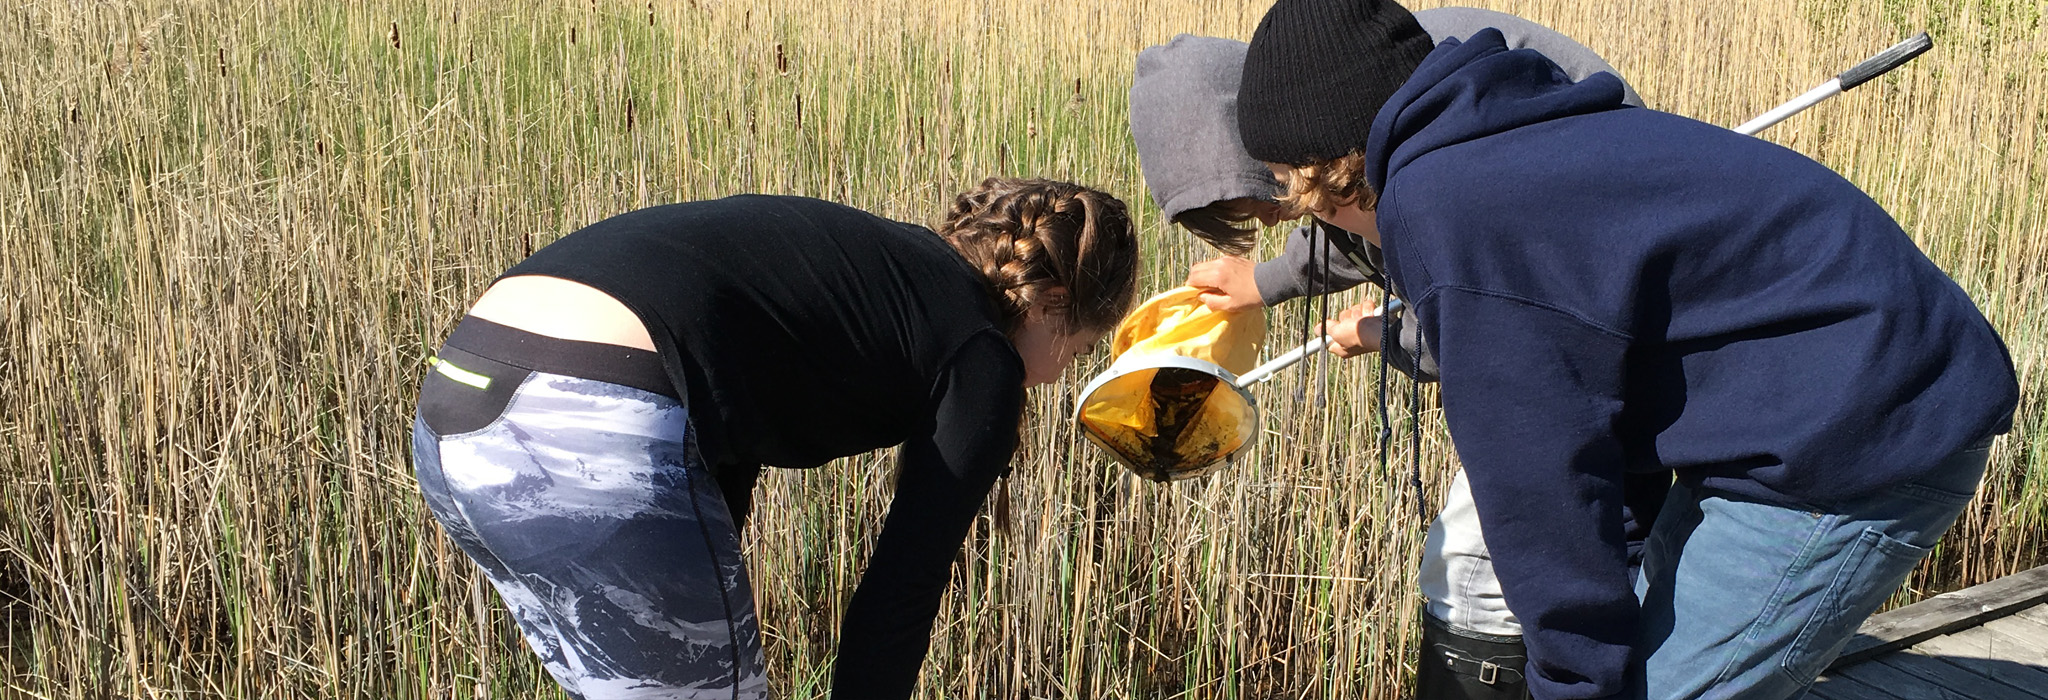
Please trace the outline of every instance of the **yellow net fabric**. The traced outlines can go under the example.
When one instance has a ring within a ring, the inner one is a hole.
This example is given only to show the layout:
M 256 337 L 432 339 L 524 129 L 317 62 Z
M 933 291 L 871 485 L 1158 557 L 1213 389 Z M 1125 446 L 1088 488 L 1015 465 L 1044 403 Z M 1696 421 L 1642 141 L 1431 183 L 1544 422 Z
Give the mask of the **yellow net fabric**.
M 1247 311 L 1219 312 L 1211 309 L 1200 300 L 1200 288 L 1179 287 L 1159 294 L 1145 301 L 1122 321 L 1112 339 L 1112 353 L 1120 363 L 1127 353 L 1150 354 L 1169 354 L 1205 360 L 1239 375 L 1256 367 L 1265 332 L 1264 308 L 1259 306 Z
M 1149 299 L 1123 321 L 1113 337 L 1112 350 L 1117 358 L 1109 371 L 1090 384 L 1076 416 L 1086 434 L 1128 467 L 1148 478 L 1164 482 L 1208 474 L 1255 439 L 1259 418 L 1250 394 L 1234 385 L 1234 374 L 1254 369 L 1265 332 L 1264 308 L 1235 312 L 1215 312 L 1201 302 L 1197 288 L 1180 287 Z

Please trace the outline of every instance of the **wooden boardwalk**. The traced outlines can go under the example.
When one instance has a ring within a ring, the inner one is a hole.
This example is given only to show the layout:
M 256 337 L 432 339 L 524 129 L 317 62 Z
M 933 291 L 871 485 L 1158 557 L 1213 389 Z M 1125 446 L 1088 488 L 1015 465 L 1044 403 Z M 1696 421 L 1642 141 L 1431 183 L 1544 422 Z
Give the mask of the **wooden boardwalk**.
M 2048 700 L 2048 565 L 1963 590 L 1946 594 L 1870 618 L 1839 659 L 1816 683 L 1807 697 L 1826 700 Z

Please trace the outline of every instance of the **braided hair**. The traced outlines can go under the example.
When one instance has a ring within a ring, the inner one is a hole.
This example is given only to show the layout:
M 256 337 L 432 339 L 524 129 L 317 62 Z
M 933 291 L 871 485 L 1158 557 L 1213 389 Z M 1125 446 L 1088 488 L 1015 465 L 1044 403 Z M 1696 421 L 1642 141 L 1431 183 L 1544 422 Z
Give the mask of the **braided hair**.
M 1066 182 L 1038 179 L 990 178 L 955 198 L 937 231 L 980 273 L 1004 320 L 1006 331 L 1015 333 L 1029 308 L 1043 300 L 1061 312 L 1061 330 L 1067 334 L 1110 329 L 1134 306 L 1137 288 L 1138 240 L 1124 203 L 1107 193 Z M 1047 297 L 1054 286 L 1066 288 L 1064 301 Z
M 1001 313 L 1005 333 L 1015 335 L 1030 308 L 1043 300 L 1059 311 L 1058 329 L 1069 335 L 1112 328 L 1136 304 L 1138 240 L 1124 203 L 1109 194 L 1067 182 L 1038 179 L 990 178 L 956 197 L 936 231 L 981 273 L 988 294 Z M 1008 468 L 1004 470 L 991 513 L 997 532 L 1007 532 L 1010 526 Z M 1067 290 L 1063 300 L 1049 298 L 1054 286 Z

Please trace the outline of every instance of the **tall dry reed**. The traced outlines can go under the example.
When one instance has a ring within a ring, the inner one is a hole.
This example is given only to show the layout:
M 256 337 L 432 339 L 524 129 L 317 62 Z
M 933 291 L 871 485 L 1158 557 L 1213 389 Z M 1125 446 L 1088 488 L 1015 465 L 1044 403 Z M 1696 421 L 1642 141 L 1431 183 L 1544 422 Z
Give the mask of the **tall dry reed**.
M 496 272 L 567 231 L 631 207 L 750 191 L 813 195 L 928 223 L 948 194 L 990 174 L 1054 176 L 1101 186 L 1131 199 L 1152 249 L 1147 288 L 1170 287 L 1205 251 L 1160 221 L 1137 174 L 1125 102 L 1135 51 L 1184 32 L 1247 38 L 1265 4 L 1187 0 L 814 4 L 751 0 L 401 3 L 32 0 L 0 7 L 0 432 L 0 697 L 468 698 L 556 696 L 473 567 L 436 531 L 413 490 L 406 436 L 423 359 Z M 1321 359 L 1259 391 L 1270 422 L 1261 446 L 1222 477 L 1164 488 L 1133 480 L 1080 442 L 1067 422 L 1075 383 L 1040 389 L 1012 488 L 1017 524 L 1007 535 L 977 529 L 943 611 L 921 692 L 930 697 L 1395 697 L 1413 670 L 1415 564 L 1423 528 L 1400 474 L 1378 472 L 1368 364 Z M 1549 24 L 1605 53 L 1657 108 L 1732 125 L 1921 27 L 1935 30 L 1938 48 L 1902 71 L 1775 128 L 1768 136 L 1830 164 L 1873 193 L 1973 295 L 2009 341 L 2027 392 L 2014 434 L 1998 444 L 1984 494 L 1900 600 L 1974 583 L 2043 562 L 2043 364 L 2048 358 L 2042 267 L 2048 264 L 2048 34 L 2038 0 L 1913 0 L 1716 3 L 1500 0 L 1486 4 Z M 766 479 L 747 539 L 778 696 L 822 695 L 840 612 L 887 502 L 885 453 Z M 1435 411 L 1421 417 L 1432 502 L 1455 465 Z M 1299 309 L 1273 315 L 1276 343 L 1299 336 Z

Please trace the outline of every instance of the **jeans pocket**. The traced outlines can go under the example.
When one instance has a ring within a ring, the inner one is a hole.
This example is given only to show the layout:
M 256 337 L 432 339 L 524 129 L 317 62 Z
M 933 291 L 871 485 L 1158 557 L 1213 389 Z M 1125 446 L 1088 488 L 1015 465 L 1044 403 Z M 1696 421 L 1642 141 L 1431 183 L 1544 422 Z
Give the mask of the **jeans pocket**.
M 1802 683 L 1809 682 L 1833 662 L 1859 626 L 1887 600 L 1911 571 L 1932 550 L 1890 537 L 1874 529 L 1865 529 L 1853 544 L 1840 554 L 1840 562 L 1825 592 L 1810 610 L 1808 618 L 1782 658 L 1780 671 Z

